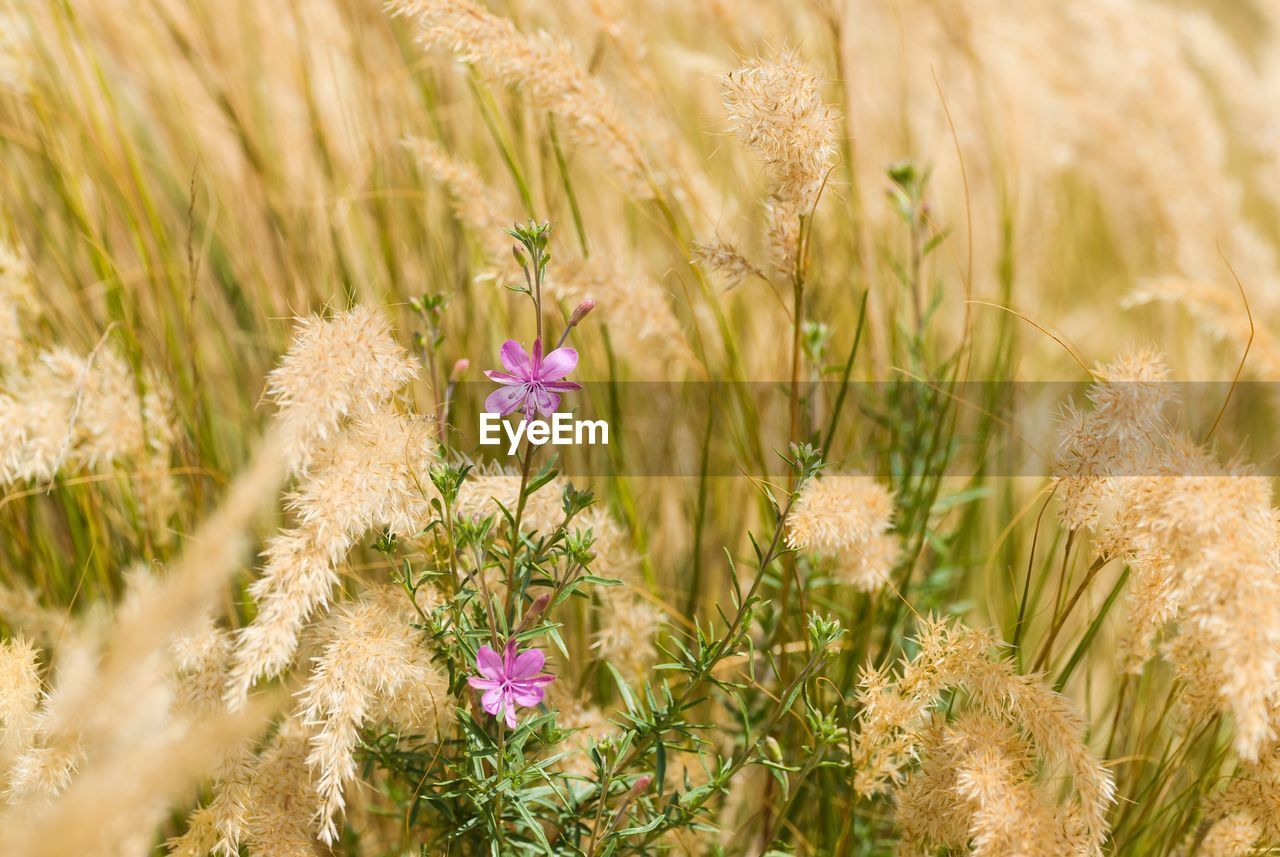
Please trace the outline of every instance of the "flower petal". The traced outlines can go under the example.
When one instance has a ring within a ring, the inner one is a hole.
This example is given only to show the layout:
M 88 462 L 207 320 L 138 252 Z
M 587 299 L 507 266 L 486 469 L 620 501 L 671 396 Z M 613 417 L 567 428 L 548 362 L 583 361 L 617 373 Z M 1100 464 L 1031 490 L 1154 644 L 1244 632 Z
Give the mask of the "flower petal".
M 487 645 L 482 645 L 477 652 L 476 661 L 478 671 L 486 678 L 498 680 L 503 679 L 503 662 L 497 652 Z
M 486 413 L 495 413 L 501 416 L 506 416 L 518 409 L 527 398 L 527 387 L 523 386 L 507 386 L 501 387 L 490 394 L 485 400 L 484 407 Z
M 505 696 L 504 692 L 500 688 L 496 688 L 485 693 L 482 698 L 481 703 L 483 708 L 487 713 L 497 716 L 501 712 Z
M 542 343 L 540 338 L 536 338 L 534 342 L 532 357 L 533 375 L 535 380 L 540 376 L 543 360 Z
M 541 687 L 525 688 L 516 687 L 512 692 L 512 698 L 516 705 L 526 707 L 530 707 L 539 704 L 542 700 L 544 696 L 544 691 Z
M 496 382 L 505 385 L 520 385 L 526 382 L 515 376 L 508 373 L 495 370 L 485 370 L 483 375 Z
M 518 723 L 515 706 L 509 703 L 508 702 L 506 709 L 506 715 L 505 719 L 507 727 L 511 729 L 515 729 Z
M 517 657 L 517 644 L 515 640 L 510 640 L 504 648 L 503 657 L 503 669 L 504 675 L 508 678 L 513 677 L 513 672 Z
M 561 398 L 558 394 L 549 392 L 544 389 L 539 389 L 531 392 L 531 396 L 536 396 L 536 410 L 544 416 L 550 416 L 554 414 L 560 405 Z M 528 406 L 526 403 L 526 415 L 528 412 Z
M 478 690 L 490 690 L 501 687 L 502 683 L 500 679 L 483 678 L 475 676 L 472 676 L 467 678 L 469 686 Z
M 526 422 L 535 417 L 538 409 L 538 402 L 539 390 L 536 385 L 530 384 L 523 388 L 526 392 L 521 407 Z
M 565 381 L 550 381 L 543 384 L 544 389 L 555 392 L 571 392 L 581 389 L 581 384 L 575 382 Z
M 563 347 L 553 351 L 544 358 L 537 373 L 538 380 L 551 381 L 560 380 L 576 368 L 578 361 L 578 354 L 575 348 Z
M 545 663 L 545 654 L 538 649 L 530 648 L 518 654 L 508 674 L 508 678 L 523 679 L 532 677 L 541 671 Z
M 514 340 L 506 340 L 500 348 L 500 358 L 505 368 L 512 374 L 524 380 L 530 380 L 533 376 L 533 363 L 521 344 Z

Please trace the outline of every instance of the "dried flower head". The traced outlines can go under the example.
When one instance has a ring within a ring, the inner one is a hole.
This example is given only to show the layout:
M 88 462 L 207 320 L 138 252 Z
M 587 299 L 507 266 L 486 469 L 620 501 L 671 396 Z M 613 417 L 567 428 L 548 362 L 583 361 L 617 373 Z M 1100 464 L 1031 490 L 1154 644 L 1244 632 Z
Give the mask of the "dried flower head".
M 307 469 L 314 446 L 335 436 L 346 419 L 379 411 L 417 374 L 418 365 L 394 339 L 387 321 L 377 309 L 361 305 L 325 320 L 315 316 L 299 319 L 293 342 L 278 367 L 269 374 L 267 392 L 279 409 L 276 418 L 286 436 L 287 453 L 295 469 Z
M 388 5 L 393 14 L 409 17 L 418 24 L 418 38 L 426 47 L 443 46 L 452 50 L 461 61 L 473 66 L 489 80 L 519 88 L 534 105 L 553 114 L 563 124 L 564 132 L 576 145 L 601 159 L 629 192 L 640 199 L 651 199 L 656 191 L 636 133 L 602 83 L 581 69 L 568 47 L 544 32 L 532 37 L 519 32 L 511 20 L 492 13 L 469 0 L 393 0 Z
M 404 592 L 394 587 L 377 587 L 334 613 L 327 622 L 323 647 L 301 696 L 300 719 L 310 733 L 308 760 L 320 801 L 316 816 L 320 839 L 330 845 L 337 840 L 336 818 L 345 806 L 344 788 L 356 775 L 355 753 L 361 729 L 394 711 L 407 721 L 403 725 L 438 735 L 451 718 L 453 708 L 448 696 L 448 678 L 434 665 L 420 633 L 412 627 L 416 614 Z
M 1114 499 L 1116 490 L 1123 478 L 1148 472 L 1154 448 L 1169 430 L 1162 411 L 1175 397 L 1167 384 L 1168 372 L 1161 355 L 1151 349 L 1135 352 L 1110 364 L 1100 365 L 1095 371 L 1096 380 L 1086 394 L 1095 407 L 1091 412 L 1068 405 L 1065 410 L 1058 451 L 1053 470 L 1061 504 L 1060 517 L 1070 529 L 1097 527 L 1106 504 Z
M 763 276 L 762 272 L 734 247 L 728 243 L 714 242 L 693 244 L 691 258 L 719 276 L 726 290 L 733 288 L 752 276 Z
M 239 632 L 227 693 L 229 702 L 242 705 L 255 679 L 280 673 L 292 659 L 300 631 L 315 609 L 325 606 L 336 580 L 336 568 L 359 538 L 374 527 L 411 535 L 424 523 L 429 508 L 430 468 L 438 460 L 435 440 L 422 421 L 394 413 L 372 412 L 356 421 L 313 451 L 311 466 L 289 499 L 296 516 L 296 526 L 273 537 L 268 544 L 261 576 L 249 587 L 259 607 L 254 621 Z
M 7 377 L 0 389 L 0 485 L 16 481 L 50 481 L 58 471 L 105 467 L 122 460 L 144 463 L 165 457 L 173 436 L 165 394 L 155 383 L 141 399 L 134 376 L 126 361 L 110 347 L 101 347 L 82 358 L 65 349 L 46 350 Z
M 41 695 L 37 648 L 27 640 L 17 637 L 0 643 L 0 727 L 4 730 L 0 741 L 0 769 L 5 768 L 18 752 L 30 744 L 37 727 L 37 708 Z
M 891 524 L 894 507 L 892 494 L 872 478 L 858 475 L 830 475 L 817 477 L 806 482 L 795 500 L 788 518 L 787 543 L 790 547 L 834 554 L 844 549 L 862 544 L 886 531 Z
M 638 685 L 645 680 L 657 657 L 654 641 L 665 623 L 665 613 L 648 600 L 638 595 L 621 592 L 606 591 L 602 598 L 599 629 L 593 636 L 593 647 L 601 659 L 613 665 L 628 682 Z
M 836 154 L 837 116 L 823 100 L 819 77 L 791 51 L 770 58 L 755 60 L 724 76 L 724 100 L 731 128 L 743 143 L 760 157 L 768 170 L 769 192 L 767 203 L 770 258 L 776 270 L 790 275 L 798 265 L 801 219 L 813 213 Z
M 403 141 L 404 145 L 435 178 L 447 188 L 457 219 L 481 242 L 490 264 L 508 265 L 510 247 L 505 231 L 509 223 L 508 206 L 494 201 L 500 196 L 483 178 L 473 164 L 454 157 L 437 142 L 417 137 L 410 137 Z
M 32 326 L 40 314 L 40 306 L 27 260 L 17 249 L 0 241 L 0 373 L 19 364 L 26 353 Z
M 936 707 L 947 689 L 957 690 L 963 697 L 950 707 L 958 713 L 970 709 L 1011 728 L 1047 766 L 1060 766 L 1070 775 L 1074 789 L 1073 807 L 1053 812 L 1063 831 L 1070 831 L 1073 818 L 1079 818 L 1080 846 L 1074 853 L 1099 855 L 1107 830 L 1105 813 L 1115 797 L 1111 774 L 1095 759 L 1083 741 L 1084 727 L 1066 698 L 1047 687 L 1039 677 L 1018 674 L 1009 660 L 994 656 L 995 640 L 988 634 L 945 621 L 924 620 L 919 632 L 919 654 L 903 663 L 896 682 L 887 670 L 863 672 L 858 693 L 861 727 L 855 746 L 856 786 L 861 794 L 892 791 L 909 778 Z M 982 781 L 976 768 L 961 785 L 963 799 L 996 806 L 1003 791 L 1014 787 L 1008 783 Z M 979 824 L 997 842 L 998 818 L 991 817 Z M 1037 812 L 1023 790 L 1016 801 L 1028 816 Z M 990 757 L 982 763 L 997 764 Z
M 833 561 L 836 574 L 856 588 L 865 591 L 876 589 L 885 583 L 900 554 L 899 540 L 889 533 L 894 511 L 894 500 L 890 491 L 870 477 L 858 475 L 826 475 L 811 479 L 804 484 L 794 502 L 787 520 L 787 543 L 789 547 L 806 550 Z

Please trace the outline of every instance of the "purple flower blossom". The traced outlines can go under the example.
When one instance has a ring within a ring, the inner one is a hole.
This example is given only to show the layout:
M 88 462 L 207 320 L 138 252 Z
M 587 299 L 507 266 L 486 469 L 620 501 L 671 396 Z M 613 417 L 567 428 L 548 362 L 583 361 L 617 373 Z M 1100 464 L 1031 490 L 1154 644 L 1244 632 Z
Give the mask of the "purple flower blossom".
M 562 379 L 577 366 L 578 356 L 575 349 L 566 347 L 556 349 L 543 357 L 541 339 L 535 339 L 532 358 L 516 340 L 507 340 L 501 347 L 500 356 L 506 371 L 487 370 L 484 375 L 503 386 L 489 395 L 485 402 L 485 412 L 505 416 L 517 410 L 522 411 L 527 420 L 539 413 L 547 417 L 556 412 L 562 399 L 559 394 L 580 389 L 580 384 Z
M 516 641 L 508 642 L 501 656 L 488 645 L 481 646 L 476 657 L 476 665 L 480 675 L 469 677 L 468 682 L 472 688 L 485 691 L 480 702 L 484 710 L 495 717 L 504 715 L 507 728 L 515 728 L 517 724 L 516 707 L 530 707 L 542 702 L 545 686 L 555 680 L 553 675 L 539 673 L 545 663 L 545 655 L 539 649 L 528 649 L 516 655 Z

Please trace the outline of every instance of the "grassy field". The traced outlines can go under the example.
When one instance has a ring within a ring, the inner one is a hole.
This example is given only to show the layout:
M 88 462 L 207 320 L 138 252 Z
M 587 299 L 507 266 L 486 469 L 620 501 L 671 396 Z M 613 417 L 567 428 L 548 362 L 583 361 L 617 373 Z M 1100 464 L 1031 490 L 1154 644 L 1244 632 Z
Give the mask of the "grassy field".
M 462 0 L 0 0 L 0 852 L 7 855 L 891 855 L 1250 855 L 1280 852 L 1280 541 L 1272 492 L 1280 367 L 1280 183 L 1274 96 L 1280 89 L 1280 11 L 1267 1 L 764 0 L 497 2 Z M 608 422 L 607 446 L 481 445 L 480 421 L 501 389 L 528 419 L 559 410 Z

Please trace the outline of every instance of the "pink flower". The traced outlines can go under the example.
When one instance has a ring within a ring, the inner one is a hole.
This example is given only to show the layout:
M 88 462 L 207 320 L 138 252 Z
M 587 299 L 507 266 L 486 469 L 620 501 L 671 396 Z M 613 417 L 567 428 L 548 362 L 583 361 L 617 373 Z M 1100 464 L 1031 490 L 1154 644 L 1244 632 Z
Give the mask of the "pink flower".
M 484 710 L 495 717 L 504 716 L 509 729 L 517 726 L 516 707 L 530 707 L 542 702 L 545 686 L 555 680 L 553 675 L 539 673 L 545 663 L 545 655 L 539 649 L 528 649 L 516 655 L 516 641 L 508 642 L 501 656 L 487 645 L 481 646 L 475 659 L 480 676 L 469 677 L 468 682 L 472 688 L 485 691 L 480 702 Z
M 485 412 L 505 416 L 517 410 L 522 411 L 528 420 L 538 413 L 549 416 L 558 410 L 561 399 L 559 394 L 580 389 L 580 384 L 563 380 L 576 366 L 579 356 L 574 348 L 559 348 L 543 357 L 541 339 L 535 339 L 532 358 L 516 340 L 507 340 L 501 347 L 500 356 L 506 371 L 487 370 L 484 375 L 503 386 L 489 395 L 485 402 Z

